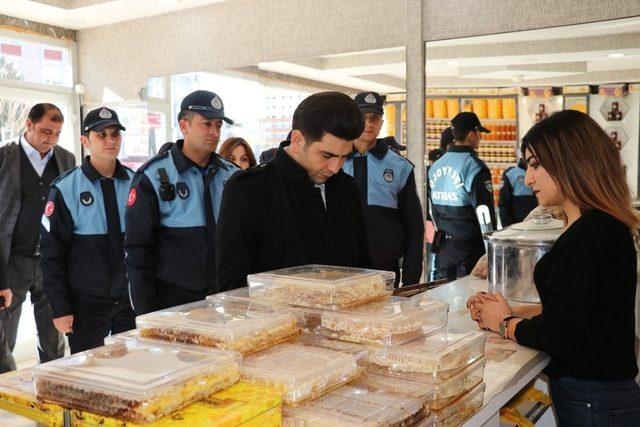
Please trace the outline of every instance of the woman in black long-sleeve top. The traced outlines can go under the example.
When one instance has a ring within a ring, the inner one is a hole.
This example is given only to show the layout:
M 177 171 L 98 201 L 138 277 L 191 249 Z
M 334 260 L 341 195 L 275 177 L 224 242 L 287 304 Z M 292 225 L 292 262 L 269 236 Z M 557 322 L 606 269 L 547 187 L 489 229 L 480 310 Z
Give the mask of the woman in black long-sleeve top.
M 640 389 L 633 379 L 638 372 L 634 350 L 634 309 L 636 286 L 636 255 L 632 232 L 638 229 L 639 220 L 631 204 L 631 198 L 619 153 L 606 134 L 590 117 L 582 113 L 568 110 L 556 113 L 535 125 L 523 139 L 522 152 L 527 165 L 525 181 L 533 190 L 542 206 L 561 206 L 566 218 L 566 229 L 546 255 L 535 266 L 534 280 L 541 299 L 541 305 L 511 308 L 501 295 L 479 294 L 470 299 L 469 304 L 472 318 L 485 328 L 498 332 L 520 344 L 546 352 L 552 357 L 545 371 L 550 380 L 551 395 L 560 425 L 640 425 Z

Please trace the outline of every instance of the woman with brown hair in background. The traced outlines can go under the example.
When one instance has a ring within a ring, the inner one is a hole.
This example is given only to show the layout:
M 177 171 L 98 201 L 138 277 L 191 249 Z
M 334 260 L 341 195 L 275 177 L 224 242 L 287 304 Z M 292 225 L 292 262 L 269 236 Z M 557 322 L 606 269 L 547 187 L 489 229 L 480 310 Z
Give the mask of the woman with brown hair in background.
M 254 166 L 257 164 L 255 156 L 248 142 L 244 139 L 240 137 L 230 137 L 224 141 L 219 151 L 219 155 L 225 159 L 231 161 L 244 170 Z
M 544 372 L 549 376 L 551 395 L 560 425 L 640 425 L 640 389 L 634 379 L 638 372 L 634 349 L 634 310 L 636 287 L 636 255 L 633 236 L 640 222 L 634 209 L 619 152 L 599 125 L 587 115 L 576 111 L 566 110 L 554 114 L 534 125 L 523 139 L 522 154 L 527 166 L 525 183 L 532 188 L 541 206 L 561 206 L 567 227 L 549 251 L 537 263 L 533 277 L 542 305 L 511 307 L 501 294 L 477 294 L 468 301 L 472 318 L 482 327 L 496 332 L 523 345 L 546 352 L 552 357 Z

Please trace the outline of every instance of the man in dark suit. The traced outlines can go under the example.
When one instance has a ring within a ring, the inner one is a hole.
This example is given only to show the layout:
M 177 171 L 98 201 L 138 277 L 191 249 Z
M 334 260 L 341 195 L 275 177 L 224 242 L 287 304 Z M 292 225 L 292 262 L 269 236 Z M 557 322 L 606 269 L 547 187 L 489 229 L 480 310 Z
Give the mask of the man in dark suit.
M 0 148 L 0 297 L 4 298 L 5 310 L 0 303 L 0 372 L 15 370 L 16 366 L 12 353 L 15 345 L 22 304 L 25 300 L 27 292 L 30 292 L 39 340 L 38 347 L 40 363 L 64 356 L 64 339 L 54 326 L 50 307 L 43 290 L 39 248 L 40 224 L 51 182 L 60 174 L 76 166 L 74 154 L 56 146 L 64 120 L 60 109 L 53 104 L 36 104 L 30 111 L 26 123 L 27 130 L 19 139 Z

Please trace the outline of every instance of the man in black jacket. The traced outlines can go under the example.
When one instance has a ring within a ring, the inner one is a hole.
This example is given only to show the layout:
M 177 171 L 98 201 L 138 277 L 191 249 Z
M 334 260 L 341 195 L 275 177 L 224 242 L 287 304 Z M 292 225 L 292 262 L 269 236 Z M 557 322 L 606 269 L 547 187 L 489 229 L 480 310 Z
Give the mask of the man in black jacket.
M 64 355 L 64 338 L 54 327 L 51 310 L 42 285 L 41 261 L 39 246 L 40 224 L 50 185 L 58 175 L 74 167 L 75 156 L 57 145 L 64 121 L 63 113 L 54 104 L 42 103 L 33 106 L 28 115 L 25 132 L 19 139 L 0 148 L 0 237 L 0 292 L 0 296 L 4 297 L 9 314 L 0 312 L 0 373 L 16 369 L 12 352 L 15 346 L 22 306 L 29 292 L 38 333 L 38 349 L 40 362 L 44 363 Z
M 251 273 L 307 264 L 322 264 L 367 267 L 370 263 L 363 214 L 358 188 L 354 180 L 340 169 L 352 151 L 354 139 L 361 135 L 364 125 L 362 113 L 353 100 L 343 94 L 335 92 L 325 92 L 312 95 L 301 102 L 293 115 L 291 144 L 278 149 L 275 159 L 258 167 L 236 173 L 227 183 L 223 196 L 216 237 L 216 262 L 219 290 L 228 290 L 246 285 L 246 276 Z

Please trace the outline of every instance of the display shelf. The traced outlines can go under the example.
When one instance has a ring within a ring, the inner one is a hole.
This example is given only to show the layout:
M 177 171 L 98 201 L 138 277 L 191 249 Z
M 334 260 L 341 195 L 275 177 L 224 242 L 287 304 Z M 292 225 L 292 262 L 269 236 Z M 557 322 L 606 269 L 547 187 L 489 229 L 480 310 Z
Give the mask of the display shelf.
M 485 164 L 490 168 L 505 168 L 509 167 L 517 165 L 516 164 L 516 162 L 486 162 L 485 160 Z
M 426 118 L 426 122 L 431 123 L 450 122 L 452 118 Z
M 517 123 L 517 119 L 507 119 L 485 118 L 480 121 L 483 123 L 487 122 L 488 123 L 500 123 L 513 124 Z

